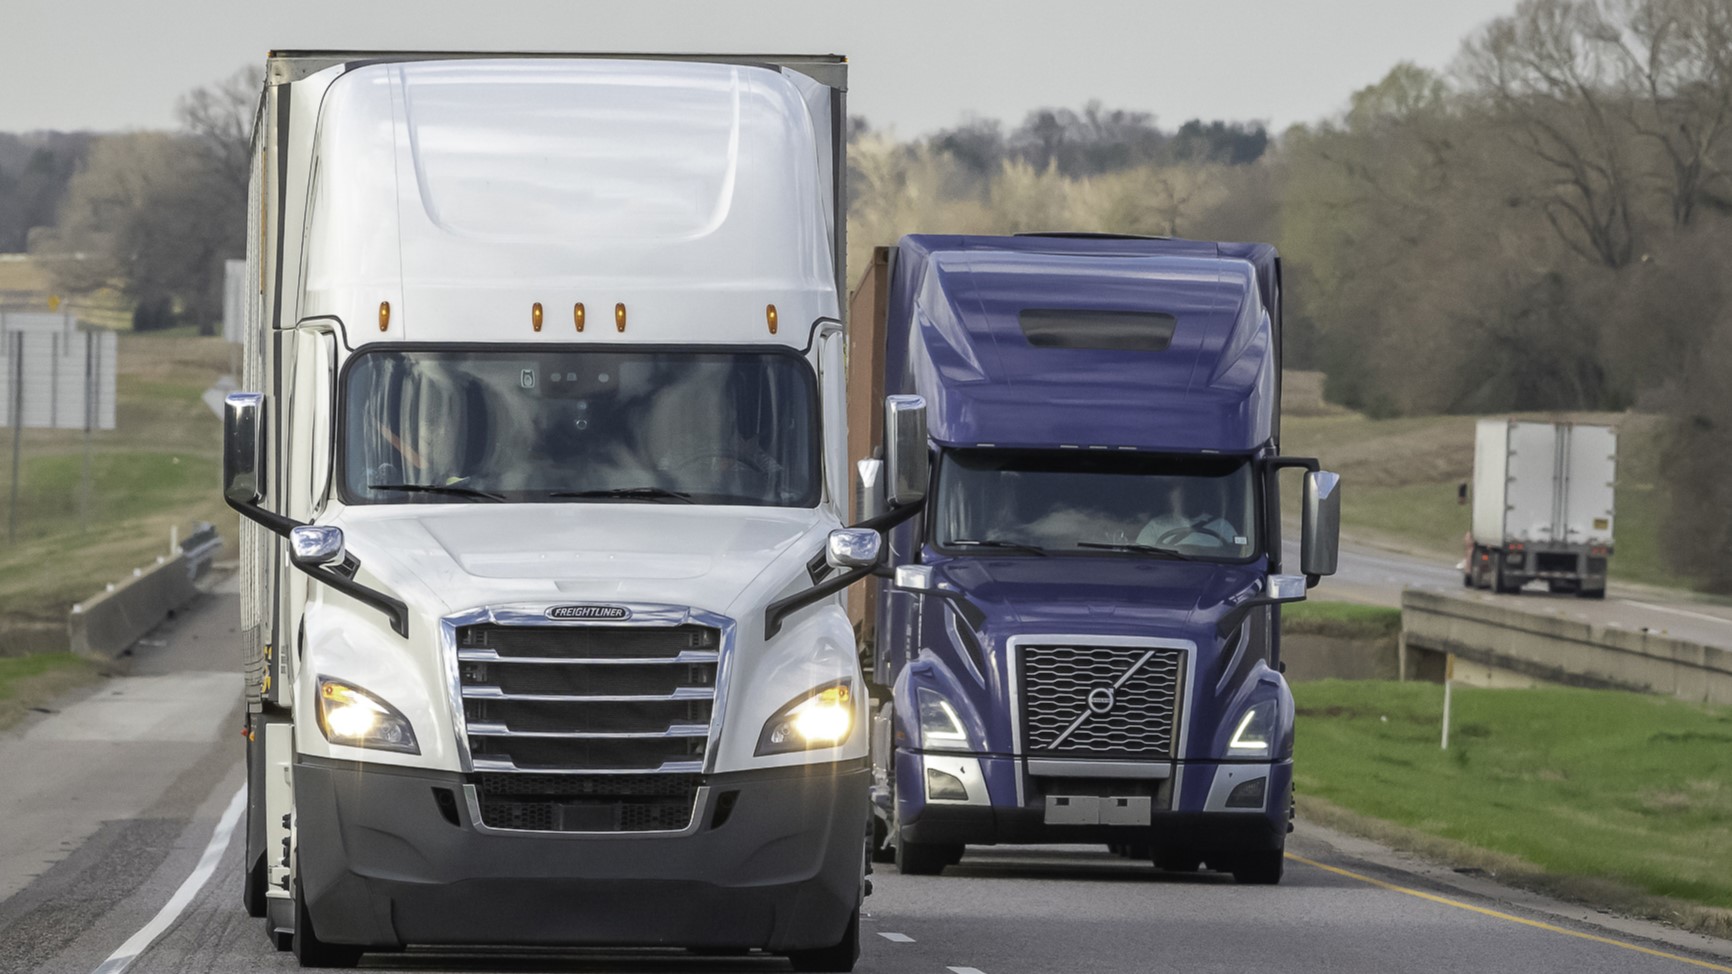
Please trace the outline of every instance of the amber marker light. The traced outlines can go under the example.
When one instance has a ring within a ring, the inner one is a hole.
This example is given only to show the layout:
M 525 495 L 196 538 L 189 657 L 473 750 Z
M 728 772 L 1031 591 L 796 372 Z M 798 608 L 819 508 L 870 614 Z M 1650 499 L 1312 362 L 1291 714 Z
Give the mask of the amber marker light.
M 623 333 L 626 329 L 627 316 L 626 307 L 623 303 L 617 303 L 615 309 L 616 330 Z
M 579 302 L 574 305 L 573 316 L 576 331 L 580 333 L 584 331 L 585 321 L 585 308 L 583 303 Z
M 541 332 L 543 324 L 543 308 L 540 302 L 535 302 L 532 307 L 532 327 L 535 332 Z
M 769 333 L 773 335 L 777 333 L 778 327 L 778 314 L 775 304 L 768 304 L 766 310 L 766 316 Z
M 390 305 L 388 301 L 380 302 L 378 314 L 378 324 L 380 332 L 384 332 L 388 330 L 391 313 Z

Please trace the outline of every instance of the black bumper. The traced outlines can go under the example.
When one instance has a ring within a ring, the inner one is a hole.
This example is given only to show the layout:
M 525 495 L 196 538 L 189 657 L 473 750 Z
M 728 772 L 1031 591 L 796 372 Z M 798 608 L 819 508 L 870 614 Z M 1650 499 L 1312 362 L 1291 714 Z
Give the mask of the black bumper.
M 910 841 L 940 844 L 1123 844 L 1145 845 L 1162 854 L 1196 854 L 1206 858 L 1209 853 L 1235 853 L 1282 848 L 1286 833 L 1285 822 L 1278 825 L 1265 813 L 1154 813 L 1148 827 L 1110 826 L 1046 825 L 1043 810 L 929 804 L 922 811 L 919 821 L 904 826 Z
M 869 777 L 862 763 L 710 776 L 707 798 L 689 835 L 492 833 L 477 828 L 463 799 L 463 775 L 303 759 L 294 769 L 301 885 L 315 929 L 324 941 L 390 949 L 409 944 L 466 945 L 757 947 L 777 952 L 837 944 L 859 905 Z M 457 797 L 457 825 L 441 807 L 434 789 L 447 789 Z M 723 823 L 715 826 L 718 799 L 728 791 L 738 794 Z

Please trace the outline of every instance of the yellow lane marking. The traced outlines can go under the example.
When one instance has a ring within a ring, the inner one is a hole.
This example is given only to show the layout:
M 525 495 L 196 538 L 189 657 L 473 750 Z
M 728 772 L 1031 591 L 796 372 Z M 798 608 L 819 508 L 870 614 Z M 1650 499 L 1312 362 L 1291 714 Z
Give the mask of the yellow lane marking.
M 1732 967 L 1691 958 L 1606 937 L 1582 932 L 1467 903 L 1462 901 L 1398 885 L 1287 853 L 1286 858 L 1305 865 L 1384 889 L 1444 905 L 1554 933 L 1607 945 L 1725 974 L 1732 974 Z

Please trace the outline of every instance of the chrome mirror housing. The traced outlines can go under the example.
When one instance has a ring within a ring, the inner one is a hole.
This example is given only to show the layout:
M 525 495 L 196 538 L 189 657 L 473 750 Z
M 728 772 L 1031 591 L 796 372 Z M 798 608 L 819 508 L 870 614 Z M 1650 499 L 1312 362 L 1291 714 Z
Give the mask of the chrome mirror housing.
M 829 532 L 826 549 L 826 561 L 832 568 L 845 569 L 868 568 L 877 564 L 881 553 L 882 537 L 877 531 L 859 528 L 841 528 Z
M 923 592 L 931 590 L 933 586 L 932 577 L 933 570 L 930 566 L 916 565 L 901 565 L 894 570 L 893 587 L 902 591 Z
M 264 475 L 263 394 L 238 391 L 225 397 L 224 409 L 223 486 L 225 498 L 233 505 L 250 505 L 259 503 L 264 497 Z
M 856 521 L 867 521 L 880 516 L 885 513 L 884 461 L 876 459 L 865 459 L 857 462 L 857 474 L 855 503 Z
M 301 525 L 289 531 L 290 559 L 297 566 L 311 569 L 333 567 L 342 563 L 346 556 L 344 533 L 339 527 L 323 525 Z
M 1314 471 L 1306 474 L 1303 489 L 1301 537 L 1301 571 L 1307 575 L 1317 576 L 1334 574 L 1338 568 L 1341 488 L 1339 475 L 1328 471 Z
M 1305 575 L 1272 574 L 1265 577 L 1264 596 L 1272 602 L 1291 602 L 1306 599 L 1308 584 Z
M 925 401 L 918 395 L 894 395 L 886 397 L 884 420 L 886 468 L 886 501 L 892 509 L 915 504 L 924 499 L 930 475 L 930 460 Z

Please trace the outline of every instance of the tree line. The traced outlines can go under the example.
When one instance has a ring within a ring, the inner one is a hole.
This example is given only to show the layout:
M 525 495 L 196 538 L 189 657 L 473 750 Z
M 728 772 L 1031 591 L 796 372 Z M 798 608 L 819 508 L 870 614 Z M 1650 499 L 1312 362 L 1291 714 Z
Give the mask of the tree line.
M 1339 116 L 1282 131 L 1255 152 L 1179 151 L 1179 132 L 1153 138 L 1146 120 L 1094 109 L 1056 127 L 1077 141 L 1041 141 L 1049 126 L 1035 116 L 1000 140 L 990 124 L 974 124 L 907 144 L 858 130 L 852 154 L 851 265 L 862 268 L 867 247 L 911 230 L 994 233 L 1057 228 L 1273 241 L 1282 249 L 1288 282 L 1286 349 L 1290 366 L 1323 370 L 1328 398 L 1374 415 L 1640 409 L 1667 417 L 1662 470 L 1670 511 L 1663 539 L 1674 569 L 1722 592 L 1732 587 L 1732 346 L 1732 0 L 1527 0 L 1466 38 L 1454 62 L 1441 72 L 1402 63 L 1353 96 Z

